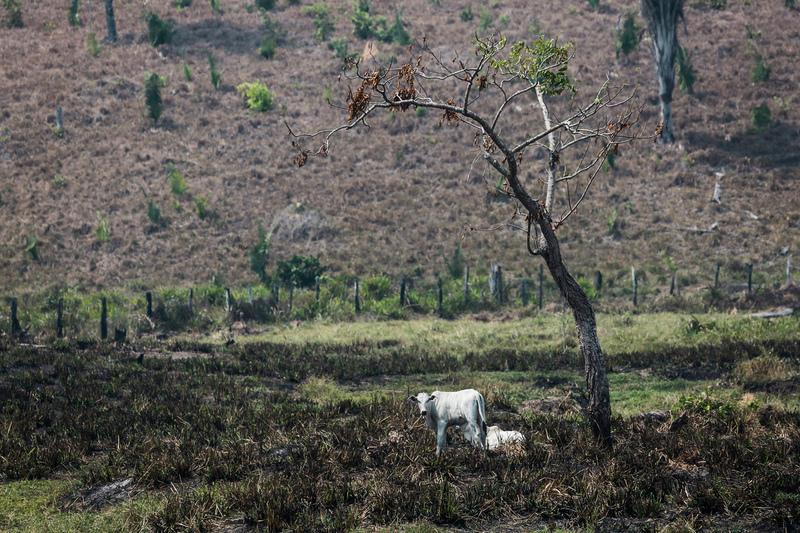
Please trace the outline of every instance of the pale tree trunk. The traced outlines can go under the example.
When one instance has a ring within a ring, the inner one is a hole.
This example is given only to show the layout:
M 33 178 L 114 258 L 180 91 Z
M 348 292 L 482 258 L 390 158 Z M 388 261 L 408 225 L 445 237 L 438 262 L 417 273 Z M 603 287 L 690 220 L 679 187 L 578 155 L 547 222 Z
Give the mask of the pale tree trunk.
M 105 0 L 105 8 L 106 14 L 107 30 L 108 34 L 107 39 L 108 42 L 115 42 L 117 39 L 117 34 L 114 11 L 113 6 L 113 0 Z
M 552 208 L 555 185 L 555 176 L 558 159 L 558 155 L 556 151 L 556 145 L 555 132 L 548 133 L 548 147 L 549 151 L 548 166 L 548 176 L 545 205 L 545 208 L 548 213 L 552 213 Z M 546 130 L 552 129 L 552 122 L 548 107 L 545 101 L 543 92 L 538 85 L 536 91 L 537 98 L 543 115 Z
M 678 21 L 683 17 L 683 10 L 684 0 L 641 0 L 642 13 L 647 23 L 651 39 L 651 49 L 653 53 L 656 71 L 659 83 L 659 94 L 661 105 L 661 121 L 663 125 L 663 143 L 674 143 L 674 132 L 672 122 L 672 111 L 671 106 L 675 75 L 675 62 L 678 49 L 677 32 Z

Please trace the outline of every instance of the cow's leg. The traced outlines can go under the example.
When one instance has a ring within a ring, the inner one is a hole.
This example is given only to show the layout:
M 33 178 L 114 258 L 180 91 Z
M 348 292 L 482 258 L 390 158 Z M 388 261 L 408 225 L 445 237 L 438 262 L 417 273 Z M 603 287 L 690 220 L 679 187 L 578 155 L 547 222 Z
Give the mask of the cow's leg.
M 447 444 L 447 435 L 446 431 L 447 425 L 440 423 L 437 429 L 437 456 L 441 455 L 445 451 Z

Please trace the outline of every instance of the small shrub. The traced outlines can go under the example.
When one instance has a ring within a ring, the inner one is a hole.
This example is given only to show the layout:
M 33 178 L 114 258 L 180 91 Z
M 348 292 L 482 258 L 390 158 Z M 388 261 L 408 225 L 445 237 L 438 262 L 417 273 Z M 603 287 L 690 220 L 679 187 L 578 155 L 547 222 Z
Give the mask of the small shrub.
M 751 45 L 754 55 L 754 62 L 751 74 L 751 78 L 754 83 L 759 83 L 768 81 L 771 73 L 771 66 L 766 63 L 763 56 L 760 51 Z
M 251 269 L 259 275 L 259 278 L 264 285 L 271 283 L 271 277 L 266 273 L 266 268 L 269 258 L 269 249 L 272 232 L 267 233 L 266 229 L 264 228 L 263 224 L 259 223 L 258 230 L 257 242 L 249 252 L 248 256 L 250 260 Z
M 387 21 L 385 17 L 380 16 L 374 17 L 370 15 L 371 3 L 369 0 L 360 0 L 354 7 L 354 11 L 351 20 L 354 24 L 353 34 L 362 39 L 367 39 L 381 35 L 385 33 Z
M 795 1 L 796 0 L 784 0 L 785 6 L 786 7 L 791 10 L 793 10 L 794 9 L 796 4 Z
M 191 82 L 192 80 L 193 72 L 193 68 L 189 66 L 184 62 L 182 62 L 181 69 L 184 76 L 187 82 Z
M 272 59 L 276 52 L 277 44 L 274 38 L 267 36 L 265 36 L 262 41 L 261 45 L 259 49 L 259 55 L 267 59 Z
M 52 180 L 53 186 L 57 188 L 58 189 L 65 188 L 67 185 L 67 179 L 62 175 L 56 175 Z
M 163 111 L 163 104 L 160 92 L 161 85 L 159 76 L 155 73 L 151 74 L 145 74 L 145 92 L 144 96 L 147 116 L 153 120 L 155 125 L 157 122 Z
M 147 212 L 148 220 L 153 224 L 159 225 L 163 225 L 164 221 L 161 215 L 161 209 L 155 202 L 152 198 L 148 199 Z
M 693 85 L 696 80 L 696 72 L 694 68 L 690 57 L 685 47 L 678 47 L 676 59 L 678 80 L 682 91 L 687 94 L 693 94 Z
M 361 290 L 362 288 L 364 298 L 379 301 L 391 296 L 391 282 L 389 278 L 384 275 L 368 278 L 361 282 Z
M 175 0 L 175 4 L 178 9 L 182 9 L 185 8 L 190 7 L 193 1 L 194 0 Z
M 489 10 L 482 6 L 481 11 L 481 19 L 478 25 L 478 31 L 487 31 L 492 24 L 492 15 Z
M 95 234 L 96 240 L 102 243 L 109 242 L 110 238 L 107 221 L 106 215 L 99 211 L 97 213 L 98 220 L 98 224 L 95 228 Z
M 415 110 L 415 115 L 420 118 L 424 117 L 426 116 L 428 112 L 427 108 L 423 107 L 417 107 Z
M 186 177 L 176 169 L 175 165 L 170 163 L 167 167 L 167 178 L 169 179 L 171 187 L 171 191 L 173 195 L 180 196 L 190 188 L 187 183 Z
M 277 261 L 278 277 L 287 287 L 293 280 L 298 287 L 310 287 L 314 286 L 316 277 L 322 275 L 327 268 L 321 265 L 319 259 L 314 256 L 293 255 L 289 261 Z
M 620 54 L 628 55 L 636 49 L 638 45 L 638 35 L 640 28 L 636 23 L 634 13 L 629 12 L 624 20 L 622 29 L 617 32 L 616 57 L 619 58 Z
M 722 11 L 723 9 L 724 11 L 727 6 L 727 0 L 710 0 L 710 1 L 709 5 L 714 9 Z
M 246 82 L 238 86 L 237 89 L 245 100 L 251 109 L 261 112 L 267 112 L 273 108 L 274 93 L 268 90 L 265 84 L 259 80 L 251 83 Z
M 210 192 L 205 195 L 201 195 L 194 199 L 195 206 L 198 217 L 202 220 L 206 218 L 209 214 L 208 207 L 208 202 L 210 198 L 211 194 Z
M 472 11 L 471 4 L 468 4 L 460 11 L 459 16 L 462 21 L 467 22 L 473 20 L 474 16 Z
M 744 24 L 746 32 L 747 39 L 751 40 L 760 39 L 762 34 L 761 31 L 757 31 L 753 25 L 746 23 Z
M 396 11 L 395 23 L 387 30 L 387 35 L 383 40 L 387 42 L 394 42 L 404 46 L 411 43 L 411 39 L 404 27 L 402 16 L 402 8 L 398 8 Z
M 759 133 L 765 130 L 772 120 L 771 111 L 767 103 L 763 103 L 752 110 L 752 115 L 753 133 Z
M 274 7 L 276 0 L 255 0 L 255 4 L 260 10 L 265 11 L 271 10 Z
M 68 8 L 67 15 L 68 21 L 70 25 L 76 26 L 80 25 L 81 21 L 79 13 L 79 8 L 80 0 L 71 0 Z
M 95 33 L 91 33 L 87 34 L 86 39 L 86 45 L 87 53 L 93 57 L 98 55 L 101 51 L 100 46 L 97 40 Z
M 616 208 L 609 217 L 606 222 L 607 226 L 607 230 L 609 234 L 614 234 L 617 230 L 617 225 L 616 223 L 619 212 L 619 208 Z
M 172 24 L 163 20 L 156 14 L 152 12 L 147 12 L 144 17 L 148 27 L 148 39 L 151 46 L 155 47 L 163 44 L 167 44 L 171 42 L 174 33 Z
M 7 17 L 5 23 L 7 27 L 23 27 L 21 1 L 19 0 L 2 0 L 2 3 L 7 13 Z
M 207 55 L 209 63 L 210 71 L 210 80 L 213 87 L 215 91 L 218 90 L 221 82 L 221 78 L 224 72 L 225 71 L 218 71 L 215 66 L 215 60 L 210 51 L 207 51 Z
M 32 260 L 36 261 L 39 257 L 38 242 L 39 244 L 38 238 L 34 232 L 29 232 L 27 238 L 27 243 L 26 251 L 30 256 Z
M 577 281 L 579 285 L 586 295 L 589 300 L 593 302 L 597 302 L 598 298 L 598 294 L 594 285 L 591 281 L 586 279 L 582 277 L 578 277 Z
M 332 39 L 328 44 L 328 48 L 333 51 L 333 55 L 341 60 L 341 65 L 344 67 L 351 65 L 358 59 L 359 55 L 358 53 L 348 53 L 349 43 L 346 38 Z
M 314 24 L 317 28 L 314 37 L 317 41 L 324 41 L 332 34 L 335 28 L 334 22 L 330 19 L 330 12 L 328 6 L 322 2 L 316 2 L 314 5 L 303 8 L 303 13 L 305 13 L 312 17 Z

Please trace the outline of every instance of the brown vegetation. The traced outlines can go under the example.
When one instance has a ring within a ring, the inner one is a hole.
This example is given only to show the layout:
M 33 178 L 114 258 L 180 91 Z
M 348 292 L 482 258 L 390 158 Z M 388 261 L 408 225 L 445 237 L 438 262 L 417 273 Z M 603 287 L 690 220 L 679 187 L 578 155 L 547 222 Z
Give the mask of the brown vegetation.
M 0 50 L 4 59 L 0 84 L 0 273 L 2 287 L 39 288 L 58 282 L 90 287 L 180 285 L 209 281 L 212 271 L 238 285 L 257 283 L 246 254 L 255 241 L 259 221 L 287 224 L 273 237 L 271 258 L 288 258 L 292 253 L 315 254 L 335 272 L 404 274 L 419 266 L 428 274 L 446 270 L 440 252 L 450 256 L 468 225 L 485 229 L 510 218 L 509 205 L 485 200 L 497 177 L 479 164 L 470 171 L 472 133 L 463 128 L 437 128 L 438 117 L 392 113 L 373 122 L 369 137 L 356 131 L 340 137 L 335 156 L 297 168 L 283 121 L 308 132 L 345 119 L 346 110 L 329 108 L 322 96 L 327 87 L 343 107 L 348 88 L 336 80 L 340 63 L 325 44 L 315 41 L 313 20 L 298 6 L 281 4 L 269 13 L 286 31 L 272 61 L 257 54 L 264 32 L 261 15 L 235 2 L 222 5 L 222 15 L 200 0 L 178 11 L 171 1 L 148 2 L 147 7 L 175 24 L 172 44 L 150 47 L 140 3 L 117 0 L 118 42 L 93 57 L 85 51 L 88 15 L 80 28 L 68 25 L 65 3 L 23 1 L 23 28 L 0 28 Z M 674 93 L 675 146 L 669 147 L 646 143 L 623 150 L 612 169 L 598 180 L 578 223 L 560 231 L 565 259 L 574 271 L 588 276 L 599 267 L 609 283 L 629 276 L 631 264 L 653 279 L 667 274 L 666 256 L 678 266 L 679 285 L 708 284 L 716 262 L 737 273 L 749 262 L 773 281 L 781 278 L 785 262 L 777 251 L 794 244 L 800 227 L 797 192 L 800 117 L 794 44 L 800 37 L 800 14 L 776 2 L 765 5 L 730 4 L 722 11 L 698 2 L 686 7 L 687 32 L 678 33 L 699 73 L 694 95 Z M 557 5 L 513 0 L 485 6 L 510 41 L 535 38 L 538 32 L 576 42 L 577 54 L 569 70 L 591 92 L 609 72 L 612 79 L 640 85 L 639 94 L 646 101 L 644 121 L 658 120 L 656 81 L 650 54 L 643 45 L 628 57 L 615 58 L 614 29 L 621 15 L 637 6 L 634 2 L 602 2 L 598 11 L 576 0 Z M 403 18 L 412 37 L 423 38 L 444 56 L 470 57 L 469 36 L 476 32 L 481 6 L 473 5 L 475 20 L 465 22 L 458 16 L 464 5 L 415 1 L 404 4 Z M 467 233 L 462 245 L 466 258 L 478 270 L 499 259 L 507 272 L 534 274 L 539 264 L 520 251 L 521 234 L 502 230 Z M 142 93 L 145 71 L 169 77 L 163 90 L 164 112 L 156 128 L 145 116 Z M 261 78 L 275 94 L 275 109 L 262 115 L 248 110 L 234 87 Z M 348 38 L 354 51 L 367 45 L 352 34 L 350 1 L 330 1 L 336 28 L 333 38 Z M 761 34 L 751 38 L 772 68 L 768 82 L 751 82 L 753 59 L 745 24 Z M 165 171 L 171 162 L 186 176 L 190 189 L 180 198 L 171 194 Z M 752 135 L 751 110 L 766 101 L 774 119 L 765 132 Z M 150 224 L 142 186 L 161 208 L 166 225 Z M 207 49 L 224 75 L 216 92 L 209 80 Z M 405 47 L 381 43 L 378 59 L 405 56 Z M 314 215 L 300 221 L 282 220 L 298 202 Z M 98 211 L 106 217 L 111 240 L 103 244 L 97 240 Z M 210 194 L 209 217 L 195 215 L 193 199 Z M 388 2 L 374 1 L 372 12 L 392 18 L 393 8 Z M 56 105 L 64 109 L 64 136 L 54 133 Z M 94 32 L 105 36 L 101 10 L 95 5 Z M 39 242 L 38 260 L 26 251 L 32 233 Z M 722 204 L 709 202 L 717 181 L 722 187 Z M 182 76 L 182 61 L 194 69 L 192 82 Z M 610 232 L 609 203 L 618 211 Z

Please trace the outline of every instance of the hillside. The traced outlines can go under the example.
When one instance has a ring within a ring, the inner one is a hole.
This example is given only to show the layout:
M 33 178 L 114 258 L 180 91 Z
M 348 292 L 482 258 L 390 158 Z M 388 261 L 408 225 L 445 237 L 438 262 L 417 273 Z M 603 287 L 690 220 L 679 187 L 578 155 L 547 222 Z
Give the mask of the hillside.
M 510 219 L 510 205 L 487 200 L 487 189 L 497 178 L 473 161 L 472 133 L 465 128 L 438 128 L 439 116 L 387 115 L 364 129 L 339 135 L 329 158 L 313 159 L 298 169 L 284 120 L 296 131 L 316 131 L 344 120 L 345 112 L 327 106 L 325 94 L 343 103 L 347 84 L 337 81 L 341 63 L 325 43 L 314 40 L 314 20 L 302 10 L 311 3 L 279 4 L 268 13 L 283 29 L 274 59 L 266 60 L 257 53 L 265 32 L 261 14 L 244 1 L 222 0 L 221 14 L 200 0 L 181 10 L 167 0 L 115 1 L 119 40 L 93 56 L 86 51 L 89 15 L 86 4 L 80 7 L 81 27 L 67 22 L 67 2 L 22 0 L 23 28 L 0 28 L 0 291 L 5 296 L 66 284 L 88 288 L 140 288 L 208 283 L 214 274 L 235 287 L 258 282 L 246 254 L 256 241 L 259 224 L 274 228 L 270 267 L 293 254 L 316 255 L 336 274 L 436 275 L 461 241 L 466 225 L 487 229 Z M 727 282 L 743 282 L 745 263 L 753 263 L 758 282 L 777 282 L 785 276 L 784 247 L 794 250 L 800 235 L 800 101 L 796 63 L 800 29 L 800 10 L 790 10 L 779 1 L 745 0 L 715 10 L 700 1 L 687 5 L 681 39 L 699 73 L 693 96 L 676 91 L 673 106 L 676 142 L 672 147 L 644 141 L 622 151 L 614 168 L 598 177 L 588 203 L 561 232 L 565 260 L 574 273 L 589 276 L 599 268 L 609 283 L 625 284 L 634 265 L 655 298 L 674 263 L 680 284 L 688 288 L 709 283 L 719 262 Z M 460 15 L 468 2 L 410 0 L 402 4 L 405 29 L 447 57 L 467 57 L 482 13 L 513 42 L 543 34 L 575 43 L 576 53 L 569 70 L 587 99 L 606 77 L 636 86 L 644 105 L 643 123 L 654 127 L 659 117 L 656 80 L 646 35 L 636 52 L 616 59 L 614 34 L 622 16 L 639 5 L 632 1 L 601 1 L 597 12 L 585 1 L 502 0 L 470 5 L 475 18 L 465 22 Z M 539 261 L 528 257 L 521 233 L 506 230 L 466 232 L 461 249 L 477 272 L 498 260 L 511 277 L 538 273 Z M 350 52 L 366 50 L 367 42 L 353 35 L 350 0 L 332 0 L 333 39 L 348 39 Z M 156 126 L 144 114 L 144 73 L 166 76 L 163 115 Z M 275 109 L 264 114 L 249 110 L 235 87 L 260 79 L 275 93 Z M 152 48 L 142 15 L 148 9 L 174 24 L 172 43 Z M 752 110 L 766 102 L 773 120 L 763 133 L 753 134 Z M 166 169 L 172 164 L 186 178 L 189 188 L 182 196 L 172 195 Z M 756 49 L 771 68 L 767 82 L 751 81 Z M 378 59 L 407 58 L 406 47 L 379 42 Z M 101 40 L 106 32 L 102 3 L 94 2 L 93 28 Z M 374 0 L 371 11 L 394 21 L 394 3 Z M 223 74 L 218 91 L 210 85 L 208 51 Z M 144 192 L 160 207 L 164 224 L 151 224 Z M 55 106 L 63 107 L 64 136 L 55 133 Z M 208 217 L 199 218 L 194 204 L 208 195 Z M 101 243 L 95 231 L 104 220 L 110 240 Z M 722 189 L 722 204 L 710 202 L 717 181 Z M 194 69 L 191 82 L 182 74 L 182 62 Z M 35 238 L 37 258 L 26 250 Z

